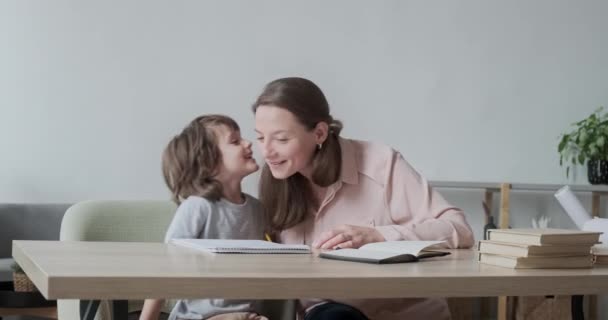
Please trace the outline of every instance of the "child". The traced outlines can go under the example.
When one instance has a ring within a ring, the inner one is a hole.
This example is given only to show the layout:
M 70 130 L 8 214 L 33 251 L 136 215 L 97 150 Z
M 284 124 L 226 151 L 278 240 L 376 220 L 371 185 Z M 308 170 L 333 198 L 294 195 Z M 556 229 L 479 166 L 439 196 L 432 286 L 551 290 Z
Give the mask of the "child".
M 162 168 L 165 181 L 172 194 L 172 198 L 179 206 L 165 236 L 165 243 L 174 238 L 207 238 L 262 239 L 264 232 L 264 220 L 262 206 L 255 198 L 241 192 L 241 182 L 244 177 L 258 170 L 258 165 L 252 155 L 251 142 L 242 138 L 237 123 L 231 118 L 221 115 L 205 115 L 195 119 L 178 135 L 171 140 L 163 152 L 162 161 Z M 169 316 L 169 320 L 182 319 L 245 320 L 268 320 L 257 314 L 259 303 L 254 301 L 236 300 L 202 299 L 200 300 L 179 300 Z M 139 319 L 158 319 L 163 300 L 147 299 Z

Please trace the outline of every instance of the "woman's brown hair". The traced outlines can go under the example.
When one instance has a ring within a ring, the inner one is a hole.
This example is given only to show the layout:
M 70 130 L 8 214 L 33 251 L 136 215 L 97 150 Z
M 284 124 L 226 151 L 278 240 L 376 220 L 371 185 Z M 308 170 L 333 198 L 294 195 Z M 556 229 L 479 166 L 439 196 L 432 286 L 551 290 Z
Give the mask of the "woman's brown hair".
M 341 150 L 338 138 L 343 124 L 331 116 L 328 103 L 321 89 L 311 81 L 303 78 L 290 77 L 278 79 L 267 84 L 252 107 L 254 114 L 259 106 L 272 106 L 282 108 L 292 113 L 298 121 L 309 130 L 313 130 L 319 122 L 326 122 L 329 126 L 329 132 L 327 138 L 320 148 L 316 150 L 312 160 L 312 183 L 323 187 L 327 187 L 339 179 L 341 171 Z M 277 232 L 294 226 L 304 221 L 311 212 L 317 209 L 319 204 L 314 194 L 309 180 L 298 172 L 285 179 L 277 179 L 273 177 L 267 164 L 265 164 L 262 170 L 259 186 L 259 197 L 268 214 L 269 224 L 273 231 Z
M 198 117 L 192 121 L 177 135 L 168 143 L 162 155 L 162 169 L 164 180 L 172 195 L 172 199 L 177 205 L 190 196 L 200 196 L 213 201 L 219 200 L 223 194 L 222 184 L 214 178 L 221 160 L 221 153 L 217 145 L 217 138 L 214 127 L 223 125 L 232 130 L 239 131 L 239 125 L 229 117 L 222 115 L 206 115 Z

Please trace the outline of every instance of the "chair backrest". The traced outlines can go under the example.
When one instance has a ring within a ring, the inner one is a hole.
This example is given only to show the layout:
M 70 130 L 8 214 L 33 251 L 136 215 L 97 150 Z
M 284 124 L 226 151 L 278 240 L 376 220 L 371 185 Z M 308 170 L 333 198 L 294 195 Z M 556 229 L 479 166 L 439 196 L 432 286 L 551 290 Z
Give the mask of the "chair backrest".
M 168 201 L 142 200 L 115 200 L 111 201 L 87 201 L 78 203 L 68 208 L 63 217 L 60 230 L 60 241 L 106 241 L 129 242 L 163 242 L 166 231 L 176 211 L 176 205 Z M 58 313 L 59 319 L 66 320 L 79 319 L 79 305 L 78 300 L 58 300 Z M 110 319 L 111 305 L 103 301 L 95 319 Z M 129 311 L 141 309 L 141 301 L 129 301 Z M 170 301 L 166 307 L 170 310 Z
M 166 231 L 175 213 L 176 207 L 172 202 L 151 200 L 121 200 L 119 201 L 87 201 L 78 203 L 68 208 L 61 223 L 60 240 L 87 241 L 110 241 L 133 242 L 162 242 Z

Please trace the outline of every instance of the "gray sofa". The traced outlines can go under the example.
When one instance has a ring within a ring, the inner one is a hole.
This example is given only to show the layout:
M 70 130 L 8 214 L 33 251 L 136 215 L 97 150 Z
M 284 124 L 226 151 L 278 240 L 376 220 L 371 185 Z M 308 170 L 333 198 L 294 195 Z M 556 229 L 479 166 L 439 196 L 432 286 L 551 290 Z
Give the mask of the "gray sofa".
M 10 274 L 10 266 L 12 262 L 12 240 L 58 240 L 62 218 L 66 210 L 71 204 L 31 204 L 0 204 L 0 277 L 6 280 L 7 274 Z

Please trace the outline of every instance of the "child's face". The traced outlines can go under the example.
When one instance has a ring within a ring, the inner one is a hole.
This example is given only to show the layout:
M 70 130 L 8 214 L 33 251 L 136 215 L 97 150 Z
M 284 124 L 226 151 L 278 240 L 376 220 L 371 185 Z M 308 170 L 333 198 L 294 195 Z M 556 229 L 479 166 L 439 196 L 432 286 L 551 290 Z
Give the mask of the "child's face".
M 222 162 L 220 165 L 220 170 L 219 175 L 229 178 L 241 179 L 259 169 L 258 165 L 253 157 L 253 153 L 251 147 L 252 143 L 249 141 L 242 138 L 239 131 L 234 130 L 222 125 L 214 128 L 217 138 L 217 144 L 222 156 Z

